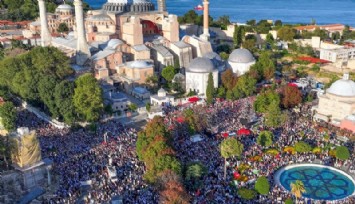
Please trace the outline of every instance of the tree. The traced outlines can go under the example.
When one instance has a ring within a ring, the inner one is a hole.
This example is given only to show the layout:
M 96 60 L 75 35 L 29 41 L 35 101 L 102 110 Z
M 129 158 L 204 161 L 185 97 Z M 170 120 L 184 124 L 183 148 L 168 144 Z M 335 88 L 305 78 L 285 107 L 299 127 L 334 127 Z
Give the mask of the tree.
M 282 103 L 283 107 L 288 108 L 292 108 L 296 106 L 302 102 L 302 94 L 299 90 L 298 87 L 290 86 L 286 86 L 283 90 L 282 99 Z
M 76 119 L 76 115 L 75 108 L 73 102 L 74 90 L 75 86 L 74 82 L 68 81 L 69 80 L 64 80 L 57 84 L 54 91 L 54 100 L 60 115 L 60 118 L 64 120 L 64 122 L 70 125 L 74 123 Z
M 350 155 L 348 148 L 344 146 L 337 146 L 336 149 L 336 158 L 344 161 L 348 159 L 349 159 Z
M 159 203 L 166 204 L 174 204 L 172 203 L 186 204 L 190 203 L 190 198 L 189 194 L 185 191 L 184 187 L 182 184 L 180 177 L 170 170 L 166 170 L 159 174 L 158 185 L 158 189 L 160 194 Z
M 297 181 L 293 182 L 290 184 L 291 188 L 291 193 L 295 195 L 296 199 L 296 203 L 297 203 L 297 199 L 301 197 L 303 195 L 301 194 L 306 192 L 303 182 L 299 180 L 295 180 Z
M 2 123 L 2 124 L 7 131 L 10 132 L 14 130 L 15 130 L 16 126 L 17 113 L 14 106 L 12 102 L 5 102 L 4 104 L 0 105 L 0 119 Z
M 60 23 L 57 30 L 58 33 L 65 33 L 69 32 L 69 29 L 66 23 Z
M 254 190 L 245 188 L 239 188 L 237 191 L 238 195 L 242 198 L 246 200 L 251 200 L 255 198 L 256 194 L 256 192 Z
M 240 47 L 241 43 L 242 44 L 245 34 L 245 27 L 243 26 L 235 26 L 234 34 L 233 36 L 233 40 L 235 47 Z
M 255 49 L 256 39 L 247 39 L 242 43 L 242 47 L 249 50 L 253 52 Z
M 301 153 L 310 152 L 312 149 L 312 147 L 307 143 L 303 141 L 300 141 L 296 143 L 295 146 L 295 151 Z
M 151 108 L 151 104 L 149 102 L 147 103 L 146 104 L 146 108 L 147 112 L 150 112 Z
M 272 34 L 270 33 L 268 33 L 266 37 L 266 42 L 271 45 L 275 44 L 274 43 L 274 39 L 275 40 Z
M 283 125 L 283 124 L 286 120 L 286 115 L 282 113 L 281 109 L 280 108 L 279 103 L 275 103 L 275 102 L 269 105 L 265 114 L 265 125 L 269 127 L 279 127 Z
M 209 73 L 207 84 L 206 91 L 206 98 L 207 104 L 212 104 L 214 95 L 214 82 L 212 73 Z
M 103 109 L 102 91 L 97 81 L 91 74 L 87 73 L 79 77 L 75 81 L 75 86 L 73 99 L 75 110 L 79 115 L 81 119 L 91 122 L 98 120 Z
M 230 55 L 225 52 L 220 52 L 219 55 L 223 60 L 228 60 L 229 56 Z
M 295 30 L 291 27 L 285 26 L 281 28 L 280 28 L 277 33 L 278 36 L 281 40 L 286 41 L 293 41 L 294 38 L 296 34 Z
M 279 106 L 280 102 L 280 98 L 278 93 L 274 91 L 270 90 L 268 90 L 261 93 L 257 96 L 255 101 L 254 104 L 254 110 L 259 113 L 266 113 L 270 106 L 270 105 L 274 103 L 275 105 Z
M 218 88 L 217 91 L 217 97 L 220 98 L 225 98 L 226 92 L 225 88 L 222 86 Z
M 250 96 L 256 91 L 256 80 L 247 74 L 240 76 L 233 90 L 234 97 L 238 99 L 241 98 L 245 97 Z
M 48 91 L 51 90 L 55 90 L 55 88 L 58 82 L 54 77 L 44 76 L 46 77 L 41 78 L 38 84 L 38 92 L 41 100 L 45 105 L 49 112 L 50 112 L 51 116 L 55 118 L 59 116 L 59 112 L 57 106 L 54 95 L 55 91 Z
M 228 69 L 222 73 L 221 78 L 223 86 L 228 90 L 232 90 L 234 87 L 237 81 L 237 78 L 233 72 L 232 69 Z
M 133 112 L 137 110 L 138 108 L 136 104 L 134 103 L 130 103 L 128 107 L 130 111 L 134 111 Z
M 226 167 L 227 159 L 234 156 L 240 156 L 242 153 L 244 149 L 244 148 L 243 144 L 236 139 L 234 138 L 228 138 L 224 140 L 223 140 L 220 146 L 220 149 L 221 155 L 224 159 L 225 160 L 224 171 L 224 179 L 226 179 Z
M 198 162 L 195 162 L 188 165 L 185 175 L 186 174 L 185 180 L 191 182 L 191 188 L 192 190 L 196 190 L 202 183 L 200 179 L 207 173 L 207 171 L 206 167 L 202 164 Z
M 162 71 L 161 75 L 162 75 L 165 80 L 170 83 L 173 79 L 176 73 L 175 70 L 176 69 L 172 66 L 166 66 Z
M 249 20 L 245 23 L 250 26 L 255 26 L 256 24 L 256 20 L 254 19 L 250 19 L 252 20 Z
M 259 177 L 256 181 L 255 185 L 255 189 L 259 194 L 266 195 L 269 193 L 270 189 L 270 185 L 268 179 L 264 176 Z
M 276 20 L 274 24 L 275 27 L 281 27 L 283 24 L 281 20 Z
M 257 143 L 262 146 L 264 147 L 268 147 L 272 145 L 273 141 L 273 137 L 274 137 L 273 133 L 269 131 L 261 131 L 257 138 Z

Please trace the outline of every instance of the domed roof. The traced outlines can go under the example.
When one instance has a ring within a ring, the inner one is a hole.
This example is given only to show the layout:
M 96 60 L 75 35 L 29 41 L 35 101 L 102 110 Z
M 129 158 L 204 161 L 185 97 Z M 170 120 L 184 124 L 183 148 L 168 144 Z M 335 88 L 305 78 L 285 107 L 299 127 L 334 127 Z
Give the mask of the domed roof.
M 134 68 L 146 68 L 151 66 L 147 61 L 141 60 L 135 60 L 137 61 L 132 61 L 134 62 L 130 63 L 129 67 Z
M 119 39 L 112 39 L 108 41 L 106 49 L 117 49 L 115 48 L 119 45 L 122 45 L 123 43 L 124 42 Z
M 249 50 L 245 49 L 235 49 L 230 55 L 228 60 L 229 62 L 238 63 L 247 63 L 254 62 L 255 60 L 255 59 Z
M 214 65 L 210 59 L 201 57 L 196 57 L 198 58 L 193 59 L 190 63 L 186 70 L 186 72 L 203 73 L 209 73 L 214 71 L 215 70 L 215 66 Z
M 73 10 L 73 7 L 69 6 L 71 5 L 66 4 L 63 4 L 59 5 L 56 9 L 56 11 L 64 11 L 65 9 L 65 11 L 69 10 Z
M 108 0 L 107 3 L 123 4 L 133 4 L 146 3 L 150 3 L 150 1 L 148 0 Z
M 203 56 L 203 57 L 211 59 L 211 60 L 214 59 L 222 61 L 221 57 L 215 52 L 209 52 L 207 53 Z
M 343 79 L 338 80 L 331 85 L 329 89 L 327 89 L 327 93 L 330 93 L 338 96 L 349 97 L 355 97 L 355 82 L 349 79 L 349 75 L 345 73 Z
M 112 21 L 111 17 L 106 14 L 102 13 L 101 14 L 95 15 L 92 16 L 88 18 L 88 20 L 95 21 Z
M 161 87 L 158 91 L 157 95 L 160 97 L 165 97 L 166 95 L 166 91 L 162 88 Z

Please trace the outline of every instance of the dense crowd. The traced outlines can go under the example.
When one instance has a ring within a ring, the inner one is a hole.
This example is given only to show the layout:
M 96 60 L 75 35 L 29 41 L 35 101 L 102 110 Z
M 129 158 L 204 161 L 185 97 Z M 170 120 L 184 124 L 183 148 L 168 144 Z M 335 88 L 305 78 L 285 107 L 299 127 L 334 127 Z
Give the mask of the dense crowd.
M 57 179 L 59 186 L 54 196 L 47 200 L 47 203 L 75 203 L 75 201 L 80 200 L 84 203 L 109 203 L 113 197 L 119 197 L 125 203 L 157 203 L 157 195 L 153 189 L 144 182 L 143 177 L 145 169 L 144 164 L 138 160 L 135 150 L 135 144 L 137 137 L 137 133 L 135 129 L 125 127 L 118 122 L 112 121 L 99 125 L 95 133 L 85 129 L 81 129 L 74 131 L 67 129 L 57 129 L 48 124 L 41 121 L 28 112 L 24 111 L 20 113 L 18 124 L 20 126 L 26 126 L 36 130 L 40 143 L 42 151 L 42 158 L 50 158 L 53 162 L 53 172 Z M 108 172 L 108 167 L 114 167 L 117 171 L 117 177 L 115 180 Z M 108 138 L 105 143 L 104 135 Z M 91 184 L 88 189 L 87 184 Z
M 228 101 L 218 102 L 213 105 L 207 106 L 189 105 L 206 118 L 206 129 L 215 131 L 215 134 L 206 134 L 203 141 L 197 142 L 190 140 L 190 134 L 176 118 L 181 115 L 186 106 L 166 108 L 166 122 L 169 127 L 174 127 L 172 131 L 178 159 L 185 165 L 197 160 L 207 167 L 207 172 L 202 180 L 202 184 L 196 191 L 188 189 L 195 203 L 244 203 L 280 203 L 286 199 L 292 197 L 290 193 L 274 184 L 273 173 L 280 167 L 293 163 L 321 161 L 328 165 L 334 165 L 335 159 L 325 153 L 317 155 L 309 153 L 293 155 L 282 151 L 282 147 L 294 145 L 298 141 L 303 140 L 314 146 L 322 147 L 326 144 L 323 139 L 323 133 L 316 128 L 310 119 L 311 115 L 309 107 L 303 106 L 300 113 L 290 112 L 287 121 L 281 128 L 267 130 L 274 132 L 275 140 L 271 147 L 281 150 L 278 157 L 263 153 L 263 148 L 256 143 L 256 137 L 260 131 L 265 130 L 262 120 L 258 120 L 253 110 L 252 105 L 255 98 L 247 98 L 232 102 Z M 145 170 L 144 164 L 138 160 L 135 150 L 135 144 L 137 137 L 136 129 L 125 127 L 117 121 L 110 121 L 99 125 L 95 133 L 85 129 L 80 129 L 75 131 L 67 129 L 57 129 L 48 124 L 41 121 L 27 111 L 21 111 L 17 125 L 29 127 L 36 130 L 41 144 L 43 158 L 49 158 L 54 161 L 53 172 L 56 176 L 56 180 L 59 186 L 53 197 L 47 199 L 46 203 L 73 203 L 78 200 L 88 203 L 109 203 L 113 197 L 119 196 L 124 203 L 158 203 L 158 194 L 153 188 L 145 183 L 143 177 Z M 236 136 L 244 145 L 244 151 L 241 158 L 232 158 L 228 160 L 227 176 L 226 181 L 223 177 L 224 160 L 221 156 L 219 145 L 223 139 L 222 132 L 234 132 L 242 128 L 252 129 L 253 134 L 248 136 Z M 253 188 L 256 179 L 262 175 L 269 179 L 271 186 L 270 194 L 263 196 L 259 195 L 254 200 L 248 201 L 242 200 L 236 193 L 236 189 L 242 187 Z M 239 182 L 236 186 L 231 185 L 236 167 L 242 163 L 250 166 L 243 173 L 248 176 L 248 182 Z M 354 149 L 353 144 L 347 143 L 348 148 L 352 151 L 351 159 L 343 165 L 351 172 L 355 170 Z M 107 167 L 114 167 L 117 173 L 117 179 L 112 178 Z M 262 156 L 262 161 L 253 161 L 248 159 L 257 155 Z M 354 197 L 345 199 L 343 203 L 355 202 Z M 332 136 L 329 143 L 341 144 Z M 242 124 L 241 120 L 251 121 L 255 124 Z M 85 188 L 84 183 L 91 183 L 90 188 Z M 106 143 L 103 135 L 107 136 Z M 257 175 L 253 170 L 258 169 Z
M 191 105 L 190 107 L 182 107 L 167 110 L 168 125 L 178 126 L 174 130 L 175 145 L 179 159 L 185 164 L 195 161 L 199 161 L 208 168 L 208 172 L 204 177 L 202 186 L 195 192 L 190 192 L 198 203 L 209 203 L 214 200 L 217 203 L 281 203 L 287 199 L 293 197 L 290 193 L 274 184 L 273 175 L 276 169 L 289 164 L 296 163 L 309 163 L 317 160 L 327 165 L 334 165 L 335 159 L 327 154 L 318 154 L 308 153 L 293 155 L 282 151 L 283 147 L 294 145 L 298 141 L 303 140 L 314 146 L 324 147 L 326 144 L 323 139 L 323 132 L 318 131 L 314 126 L 311 119 L 310 106 L 305 106 L 301 107 L 301 113 L 290 112 L 287 121 L 281 128 L 273 129 L 267 129 L 274 133 L 276 139 L 271 147 L 280 150 L 280 154 L 276 157 L 271 155 L 265 154 L 262 147 L 256 143 L 256 137 L 260 131 L 265 130 L 262 119 L 253 125 L 247 124 L 242 125 L 241 119 L 246 119 L 255 122 L 256 115 L 252 107 L 254 98 L 247 98 L 232 102 L 227 101 L 215 103 L 214 105 L 204 107 L 206 116 L 209 118 L 210 129 L 217 129 L 218 134 L 214 135 L 206 134 L 203 141 L 198 142 L 194 142 L 189 139 L 190 135 L 186 129 L 179 127 L 183 124 L 175 119 L 186 108 L 191 108 L 198 112 L 201 112 L 200 107 Z M 244 145 L 244 151 L 241 159 L 233 158 L 228 160 L 227 179 L 223 179 L 224 164 L 224 160 L 220 155 L 219 143 L 224 139 L 223 132 L 235 132 L 242 128 L 252 128 L 254 134 L 247 136 L 237 136 Z M 247 201 L 243 200 L 236 195 L 235 189 L 241 187 L 254 188 L 255 180 L 260 176 L 266 176 L 272 187 L 270 193 L 265 196 L 257 196 L 255 200 Z M 243 163 L 250 167 L 244 171 L 248 178 L 248 182 L 239 182 L 236 186 L 230 185 L 233 180 L 233 174 L 238 166 Z M 355 162 L 354 153 L 352 153 L 351 159 L 344 164 L 347 169 L 350 173 L 354 168 Z M 258 155 L 262 157 L 261 161 L 253 161 L 248 158 Z M 341 143 L 335 138 L 331 136 L 330 143 L 339 145 Z M 348 203 L 355 202 L 355 197 L 345 199 L 341 202 Z M 353 144 L 347 143 L 348 148 L 353 152 L 354 148 Z M 253 172 L 255 169 L 259 170 L 257 174 Z

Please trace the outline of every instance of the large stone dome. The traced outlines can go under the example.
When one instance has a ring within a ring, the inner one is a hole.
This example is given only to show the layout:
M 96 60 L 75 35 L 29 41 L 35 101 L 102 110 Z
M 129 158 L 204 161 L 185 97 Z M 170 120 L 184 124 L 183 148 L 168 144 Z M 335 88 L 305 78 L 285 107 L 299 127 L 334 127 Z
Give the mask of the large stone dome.
M 234 63 L 250 63 L 255 61 L 255 59 L 249 50 L 245 49 L 235 49 L 230 55 L 228 61 Z
M 103 10 L 110 12 L 116 13 L 129 12 L 142 12 L 153 11 L 154 9 L 154 4 L 149 0 L 108 0 L 103 6 Z
M 214 71 L 215 70 L 215 66 L 214 65 L 210 59 L 201 57 L 196 57 L 198 58 L 193 59 L 190 63 L 186 70 L 186 72 L 201 73 L 209 73 Z
M 344 75 L 343 79 L 338 80 L 331 85 L 329 89 L 327 89 L 327 93 L 333 94 L 338 96 L 347 97 L 355 97 L 355 82 L 349 79 L 349 78 L 348 74 L 344 74 Z

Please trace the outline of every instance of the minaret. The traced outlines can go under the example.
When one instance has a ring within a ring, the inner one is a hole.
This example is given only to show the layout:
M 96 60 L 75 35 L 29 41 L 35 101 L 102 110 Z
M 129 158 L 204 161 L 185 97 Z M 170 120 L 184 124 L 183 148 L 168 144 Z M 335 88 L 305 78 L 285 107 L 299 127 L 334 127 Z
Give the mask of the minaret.
M 51 43 L 51 35 L 48 28 L 47 15 L 46 9 L 45 2 L 44 0 L 38 0 L 38 3 L 40 12 L 40 16 L 41 32 L 41 46 L 49 46 Z
M 158 0 L 158 11 L 161 12 L 165 12 L 166 10 L 166 0 Z
M 82 0 L 74 0 L 75 12 L 76 22 L 77 42 L 77 43 L 76 64 L 80 65 L 84 65 L 85 63 L 91 55 L 88 44 L 87 43 L 85 32 L 84 21 L 84 16 L 83 11 Z
M 209 31 L 209 2 L 208 0 L 204 0 L 203 5 L 203 10 L 204 8 L 203 15 L 203 33 L 200 37 L 205 40 L 208 41 L 210 36 Z

